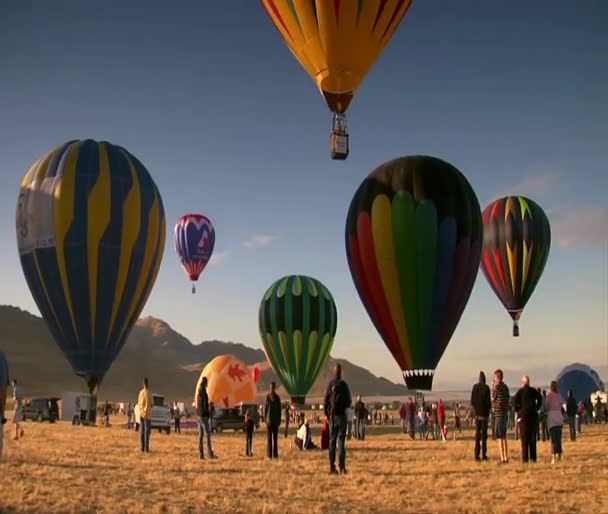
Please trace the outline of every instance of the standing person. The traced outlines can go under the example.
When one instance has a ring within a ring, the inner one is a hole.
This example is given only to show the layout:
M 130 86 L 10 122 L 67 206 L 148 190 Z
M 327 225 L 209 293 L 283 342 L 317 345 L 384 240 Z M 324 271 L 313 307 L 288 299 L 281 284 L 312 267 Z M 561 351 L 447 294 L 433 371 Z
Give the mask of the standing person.
M 514 403 L 515 409 L 521 421 L 520 432 L 521 436 L 522 458 L 523 462 L 531 461 L 536 463 L 537 457 L 536 446 L 537 438 L 538 416 L 542 401 L 542 395 L 534 388 L 530 387 L 528 375 L 521 378 L 522 386 L 517 392 L 515 396 Z
M 281 402 L 280 398 L 276 392 L 276 385 L 274 381 L 270 385 L 270 390 L 266 398 L 264 410 L 264 416 L 267 427 L 267 456 L 269 459 L 278 458 L 278 433 L 281 422 Z
M 177 402 L 174 402 L 174 407 L 173 411 L 174 417 L 174 432 L 177 433 L 181 434 L 181 411 Z
M 104 424 L 106 427 L 110 427 L 110 421 L 111 405 L 109 401 L 106 401 L 104 407 Z
M 562 433 L 564 413 L 563 405 L 564 399 L 558 391 L 558 385 L 555 380 L 551 382 L 549 394 L 546 397 L 546 412 L 547 418 L 546 422 L 549 432 L 552 450 L 552 454 L 551 463 L 554 464 L 557 460 L 561 460 L 562 448 Z
M 24 431 L 21 425 L 23 418 L 23 413 L 24 391 L 22 387 L 17 384 L 17 380 L 13 378 L 12 382 L 14 407 L 13 424 L 15 424 L 15 435 L 12 440 L 18 440 L 19 438 L 24 436 Z
M 2 461 L 4 432 L 4 425 L 7 421 L 5 417 L 5 412 L 7 391 L 10 384 L 9 381 L 9 373 L 8 364 L 4 354 L 0 349 L 0 461 Z
M 447 433 L 447 422 L 446 417 L 445 406 L 442 400 L 443 399 L 439 399 L 439 403 L 437 409 L 438 418 L 439 426 L 441 437 L 444 442 L 446 441 Z
M 542 390 L 539 387 L 537 390 L 541 396 L 541 406 L 538 411 L 539 415 L 539 424 L 538 428 L 537 441 L 542 440 L 543 442 L 549 439 L 549 435 L 547 425 L 546 402 L 547 395 L 546 390 Z
M 407 432 L 406 424 L 406 408 L 405 403 L 402 403 L 399 410 L 400 423 L 403 435 Z
M 357 401 L 355 405 L 355 425 L 356 429 L 355 431 L 357 439 L 361 440 L 365 440 L 365 431 L 368 413 L 364 403 L 362 400 L 360 395 L 357 396 Z
M 244 427 L 244 431 L 246 436 L 246 457 L 253 457 L 252 448 L 254 428 L 254 422 L 250 411 L 248 410 L 245 417 Z
M 151 432 L 151 419 L 153 403 L 152 394 L 149 389 L 147 376 L 143 381 L 143 387 L 139 393 L 138 404 L 140 416 L 141 432 L 141 451 L 144 452 L 149 453 L 149 444 Z
M 576 438 L 576 433 L 577 429 L 576 424 L 576 420 L 578 408 L 577 402 L 575 398 L 572 390 L 568 390 L 567 397 L 566 407 L 566 411 L 570 434 L 570 440 L 575 442 Z
M 409 435 L 411 440 L 415 440 L 416 416 L 416 406 L 412 398 L 410 396 L 406 405 L 406 415 Z
M 330 474 L 338 474 L 335 466 L 336 454 L 336 446 L 339 439 L 339 468 L 341 474 L 346 474 L 345 459 L 346 459 L 345 446 L 347 418 L 346 411 L 352 404 L 352 400 L 350 390 L 347 383 L 341 377 L 342 371 L 340 363 L 336 363 L 333 372 L 335 377 L 329 382 L 324 401 L 324 412 L 329 422 L 330 430 L 329 458 L 330 468 Z
M 290 406 L 288 402 L 286 402 L 285 405 L 285 424 L 284 437 L 287 438 L 288 436 L 289 427 L 290 419 Z
M 211 425 L 210 420 L 212 417 L 212 408 L 210 405 L 208 395 L 206 390 L 208 382 L 207 377 L 203 377 L 196 396 L 196 404 L 198 420 L 199 438 L 199 456 L 200 460 L 204 460 L 204 438 L 206 437 L 207 448 L 209 457 L 211 460 L 217 458 L 212 448 L 211 435 Z
M 481 453 L 481 460 L 487 461 L 487 442 L 488 420 L 491 407 L 491 395 L 489 386 L 486 383 L 485 373 L 480 370 L 478 381 L 473 387 L 471 394 L 471 398 L 470 402 L 475 415 L 475 460 L 480 462 L 480 451 Z M 501 458 L 502 456 L 502 447 L 501 449 Z
M 503 370 L 497 369 L 494 374 L 494 382 L 491 394 L 492 412 L 494 416 L 494 431 L 496 439 L 498 439 L 500 447 L 501 459 L 501 463 L 508 463 L 507 425 L 507 421 L 510 396 L 509 390 L 503 379 Z
M 134 418 L 133 408 L 131 403 L 129 401 L 127 408 L 127 430 L 131 430 L 134 424 L 133 418 Z

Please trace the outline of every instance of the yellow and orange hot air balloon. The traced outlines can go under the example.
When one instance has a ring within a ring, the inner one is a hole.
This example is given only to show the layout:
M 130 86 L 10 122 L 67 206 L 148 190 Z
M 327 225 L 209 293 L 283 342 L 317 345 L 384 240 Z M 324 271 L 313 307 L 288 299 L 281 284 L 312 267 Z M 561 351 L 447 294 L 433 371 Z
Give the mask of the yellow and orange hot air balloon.
M 250 368 L 241 360 L 231 355 L 219 355 L 210 361 L 202 371 L 196 386 L 195 395 L 199 388 L 203 377 L 207 377 L 208 382 L 207 391 L 209 402 L 219 407 L 228 408 L 236 406 L 244 402 L 257 402 L 257 387 L 256 383 L 259 379 L 260 373 L 258 368 Z
M 332 129 L 331 154 L 333 159 L 345 159 L 348 154 L 348 133 L 345 114 L 353 97 L 364 78 L 389 41 L 410 7 L 412 0 L 262 0 L 262 4 L 293 54 L 317 85 L 334 116 Z

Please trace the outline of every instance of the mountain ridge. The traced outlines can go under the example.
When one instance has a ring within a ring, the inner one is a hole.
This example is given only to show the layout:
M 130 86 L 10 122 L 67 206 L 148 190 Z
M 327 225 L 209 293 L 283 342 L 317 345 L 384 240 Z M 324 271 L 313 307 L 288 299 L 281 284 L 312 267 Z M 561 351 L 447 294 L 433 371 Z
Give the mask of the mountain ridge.
M 204 365 L 219 354 L 231 354 L 252 366 L 257 365 L 262 371 L 258 392 L 263 395 L 271 381 L 281 382 L 266 360 L 263 350 L 250 347 L 242 343 L 211 340 L 194 344 L 165 321 L 150 315 L 138 320 L 121 351 L 100 386 L 100 399 L 110 399 L 114 401 L 133 400 L 139 390 L 142 378 L 147 375 L 152 390 L 164 393 L 168 400 L 189 400 L 192 396 L 196 382 Z M 83 380 L 76 376 L 60 350 L 53 340 L 43 320 L 34 314 L 15 306 L 0 305 L 0 346 L 8 358 L 11 374 L 24 386 L 27 396 L 44 395 L 59 395 L 66 390 L 85 391 L 86 387 Z M 367 396 L 403 396 L 409 394 L 404 385 L 394 383 L 383 377 L 377 377 L 368 370 L 345 359 L 335 359 L 330 356 L 307 397 L 317 399 L 323 396 L 326 385 L 331 377 L 331 370 L 336 361 L 342 364 L 344 377 L 350 385 L 352 393 Z M 278 393 L 286 400 L 290 396 L 281 386 Z

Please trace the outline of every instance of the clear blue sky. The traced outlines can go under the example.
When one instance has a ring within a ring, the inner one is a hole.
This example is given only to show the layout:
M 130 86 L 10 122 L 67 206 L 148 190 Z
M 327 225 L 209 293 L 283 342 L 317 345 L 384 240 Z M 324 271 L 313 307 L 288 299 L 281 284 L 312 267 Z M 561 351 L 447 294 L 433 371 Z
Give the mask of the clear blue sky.
M 349 110 L 352 155 L 344 162 L 333 162 L 328 155 L 329 114 L 316 88 L 286 48 L 258 1 L 106 1 L 95 6 L 89 2 L 58 0 L 54 2 L 0 1 L 0 302 L 38 312 L 23 278 L 16 249 L 14 215 L 19 183 L 31 163 L 53 147 L 73 138 L 105 139 L 126 147 L 146 165 L 160 188 L 168 218 L 167 246 L 161 272 L 144 313 L 162 318 L 193 341 L 216 338 L 260 347 L 256 315 L 261 295 L 273 280 L 289 272 L 315 275 L 332 290 L 339 309 L 338 334 L 332 352 L 399 382 L 402 376 L 362 308 L 347 268 L 344 246 L 344 223 L 349 202 L 360 181 L 378 164 L 401 155 L 426 153 L 449 160 L 466 174 L 483 206 L 500 194 L 525 194 L 537 200 L 548 212 L 555 236 L 545 274 L 524 315 L 520 340 L 510 338 L 511 322 L 480 273 L 464 316 L 437 371 L 436 388 L 472 381 L 481 367 L 553 374 L 573 359 L 601 366 L 608 364 L 607 274 L 608 188 L 608 4 L 604 0 L 487 2 L 431 0 L 417 1 L 365 81 Z M 215 222 L 217 262 L 206 270 L 194 297 L 172 249 L 172 228 L 179 215 L 192 211 L 206 214 Z M 255 235 L 265 244 L 243 245 Z

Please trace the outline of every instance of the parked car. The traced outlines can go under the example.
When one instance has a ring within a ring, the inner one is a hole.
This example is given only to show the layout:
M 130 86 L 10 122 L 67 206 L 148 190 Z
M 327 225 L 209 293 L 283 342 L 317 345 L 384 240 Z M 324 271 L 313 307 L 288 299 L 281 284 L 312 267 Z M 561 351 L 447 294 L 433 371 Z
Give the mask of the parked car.
M 160 432 L 164 431 L 169 435 L 171 431 L 171 411 L 170 407 L 166 405 L 164 395 L 157 394 L 153 394 L 153 404 L 151 416 L 151 429 L 158 429 Z M 139 407 L 137 404 L 134 409 L 135 419 L 137 425 L 140 425 L 140 414 Z
M 39 421 L 39 422 L 46 421 L 53 423 L 59 418 L 59 411 L 58 402 L 59 398 L 34 398 L 26 402 L 23 408 L 23 421 L 26 421 L 27 419 Z
M 245 416 L 240 407 L 235 407 L 231 408 L 217 408 L 213 417 L 211 420 L 211 427 L 212 431 L 220 432 L 231 429 L 236 431 L 244 429 L 243 428 Z

